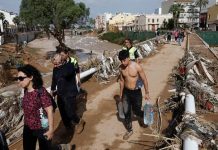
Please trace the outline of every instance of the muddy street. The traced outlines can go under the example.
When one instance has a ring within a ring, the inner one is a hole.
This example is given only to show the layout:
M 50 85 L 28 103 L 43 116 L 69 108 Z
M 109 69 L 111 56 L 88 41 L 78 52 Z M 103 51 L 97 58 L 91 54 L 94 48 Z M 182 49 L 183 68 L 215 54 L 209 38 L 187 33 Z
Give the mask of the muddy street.
M 143 136 L 143 133 L 150 133 L 153 131 L 148 128 L 141 128 L 137 121 L 133 121 L 133 128 L 134 132 L 132 136 L 126 141 L 122 140 L 123 135 L 126 131 L 122 122 L 117 116 L 117 111 L 116 102 L 114 97 L 119 94 L 119 84 L 113 80 L 109 85 L 100 85 L 94 80 L 90 80 L 90 81 L 83 83 L 82 87 L 87 91 L 87 101 L 81 102 L 85 105 L 84 110 L 83 117 L 86 122 L 85 128 L 82 134 L 78 134 L 65 130 L 61 121 L 60 116 L 58 111 L 56 111 L 55 118 L 55 125 L 56 127 L 54 141 L 56 143 L 70 143 L 78 150 L 86 150 L 121 149 L 145 149 L 143 148 L 151 149 L 153 145 L 153 140 L 149 137 Z M 156 54 L 144 59 L 142 65 L 147 76 L 149 84 L 150 97 L 151 97 L 153 103 L 155 103 L 156 98 L 162 94 L 164 90 L 167 85 L 168 78 L 173 69 L 178 63 L 179 59 L 183 57 L 184 53 L 184 46 L 178 46 L 175 44 L 165 44 Z M 22 140 L 16 144 L 10 147 L 10 150 L 22 150 Z M 142 144 L 133 144 L 133 141 L 147 141 Z M 165 124 L 168 121 L 164 120 Z
M 87 121 L 84 132 L 80 135 L 75 134 L 70 144 L 75 144 L 76 149 L 83 150 L 93 150 L 100 149 L 98 150 L 107 149 L 133 149 L 144 148 L 144 145 L 133 145 L 127 141 L 123 141 L 122 137 L 125 132 L 125 129 L 121 121 L 118 120 L 117 115 L 116 103 L 114 98 L 119 92 L 119 86 L 116 82 L 111 85 L 105 89 L 103 89 L 94 94 L 88 93 L 87 111 L 84 114 L 84 119 Z M 179 59 L 183 57 L 184 51 L 182 48 L 176 45 L 164 45 L 160 52 L 153 56 L 149 58 L 145 58 L 142 64 L 148 78 L 150 95 L 153 102 L 160 94 L 164 89 L 167 83 L 169 74 L 170 74 L 174 66 L 178 63 Z M 133 124 L 134 133 L 129 140 L 142 140 L 142 133 L 150 132 L 149 129 L 140 128 L 137 121 L 134 121 Z

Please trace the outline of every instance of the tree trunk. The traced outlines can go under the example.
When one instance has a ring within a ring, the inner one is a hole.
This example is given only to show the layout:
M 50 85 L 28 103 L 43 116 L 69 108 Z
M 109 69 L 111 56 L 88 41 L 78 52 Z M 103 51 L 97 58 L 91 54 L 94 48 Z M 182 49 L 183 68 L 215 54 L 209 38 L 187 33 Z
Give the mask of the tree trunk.
M 48 29 L 49 33 L 52 33 L 50 34 L 54 36 L 54 38 L 56 38 L 58 40 L 59 44 L 59 46 L 66 47 L 66 46 L 63 42 L 63 33 L 61 29 L 56 29 L 55 27 L 54 32 L 52 32 L 52 31 Z

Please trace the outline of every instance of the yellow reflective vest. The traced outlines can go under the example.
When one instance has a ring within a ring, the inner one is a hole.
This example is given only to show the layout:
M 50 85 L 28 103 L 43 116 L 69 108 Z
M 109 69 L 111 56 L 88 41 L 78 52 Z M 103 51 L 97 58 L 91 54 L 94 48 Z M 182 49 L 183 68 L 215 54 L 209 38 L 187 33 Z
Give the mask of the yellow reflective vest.
M 77 62 L 77 61 L 74 57 L 70 57 L 71 61 L 71 63 L 75 65 Z
M 135 52 L 138 50 L 134 47 L 133 46 L 130 50 L 129 48 L 129 56 L 131 60 L 135 60 L 136 59 L 135 54 Z M 123 47 L 123 50 L 127 50 L 127 48 L 125 47 Z

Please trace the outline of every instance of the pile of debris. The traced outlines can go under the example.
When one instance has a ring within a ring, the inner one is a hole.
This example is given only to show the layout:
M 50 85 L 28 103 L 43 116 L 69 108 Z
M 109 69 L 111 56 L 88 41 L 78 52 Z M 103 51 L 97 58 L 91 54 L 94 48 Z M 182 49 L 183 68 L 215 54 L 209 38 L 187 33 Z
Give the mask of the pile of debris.
M 215 80 L 209 72 L 207 68 L 209 68 L 209 67 L 213 62 L 202 57 L 196 58 L 192 52 L 189 52 L 186 57 L 187 57 L 186 61 L 182 63 L 185 65 L 186 65 L 186 85 L 187 87 L 194 96 L 197 104 L 207 110 L 213 111 L 214 112 L 218 112 L 218 94 L 215 93 L 217 92 L 213 90 L 213 86 L 214 86 L 216 82 Z
M 110 78 L 113 77 L 117 76 L 119 74 L 119 70 L 120 62 L 118 58 L 118 51 L 121 51 L 119 50 L 115 52 L 105 51 L 104 51 L 100 59 L 94 58 L 89 59 L 89 62 L 86 64 L 89 64 L 88 68 L 86 65 L 85 69 L 89 68 L 96 67 L 98 71 L 96 72 L 94 76 L 96 77 L 97 81 L 97 82 L 106 84 L 106 83 L 110 82 Z M 155 51 L 159 43 L 160 44 L 164 42 L 160 42 L 164 39 L 161 37 L 160 37 L 157 42 L 156 38 L 149 40 L 136 44 L 136 46 L 138 49 L 139 55 L 141 55 L 141 57 L 146 57 L 153 53 L 157 52 Z
M 5 134 L 6 132 L 7 140 L 8 144 L 9 144 L 16 139 L 22 135 L 23 117 L 23 112 L 21 108 L 21 91 L 9 91 L 1 93 L 0 98 L 0 128 Z
M 218 112 L 218 96 L 217 92 L 214 88 L 216 84 L 216 77 L 213 77 L 210 69 L 216 70 L 217 68 L 212 67 L 214 62 L 203 57 L 190 51 L 186 53 L 173 75 L 175 79 L 175 90 L 170 90 L 175 92 L 173 96 L 169 100 L 165 101 L 165 104 L 161 111 L 163 113 L 167 111 L 173 111 L 173 118 L 169 124 L 165 134 L 167 138 L 172 138 L 175 140 L 167 141 L 159 140 L 157 143 L 157 148 L 162 149 L 169 148 L 179 149 L 183 147 L 184 150 L 190 149 L 197 150 L 199 146 L 203 148 L 210 149 L 217 149 L 218 147 L 217 134 L 218 136 L 218 124 L 211 122 L 209 122 L 201 117 L 199 113 L 195 112 L 201 112 L 201 110 L 208 111 L 208 113 Z M 176 143 L 172 141 L 177 141 Z

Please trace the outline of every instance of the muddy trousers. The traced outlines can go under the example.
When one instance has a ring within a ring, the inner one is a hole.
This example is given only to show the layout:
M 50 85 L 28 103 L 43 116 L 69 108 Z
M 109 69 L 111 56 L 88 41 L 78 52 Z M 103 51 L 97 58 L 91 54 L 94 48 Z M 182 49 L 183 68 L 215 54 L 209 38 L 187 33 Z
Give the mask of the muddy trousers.
M 143 111 L 141 110 L 142 104 L 142 94 L 141 89 L 134 90 L 130 90 L 126 88 L 124 88 L 123 93 L 123 103 L 125 119 L 124 122 L 126 127 L 128 131 L 132 131 L 132 122 L 131 113 L 132 111 L 130 110 L 133 110 L 133 113 L 138 117 L 140 118 L 138 119 L 143 119 Z
M 47 140 L 44 136 L 45 131 L 41 130 L 42 129 L 37 130 L 33 130 L 28 127 L 29 126 L 24 125 L 23 134 L 23 149 L 26 150 L 35 150 L 36 148 L 36 144 L 38 139 L 39 145 L 40 150 L 50 150 L 52 149 L 51 140 Z
M 63 123 L 66 128 L 69 128 L 73 125 L 71 124 L 75 125 L 79 123 L 80 119 L 77 114 L 76 111 L 77 109 L 76 96 L 66 96 L 62 97 L 58 96 L 57 102 L 59 109 L 60 113 Z

